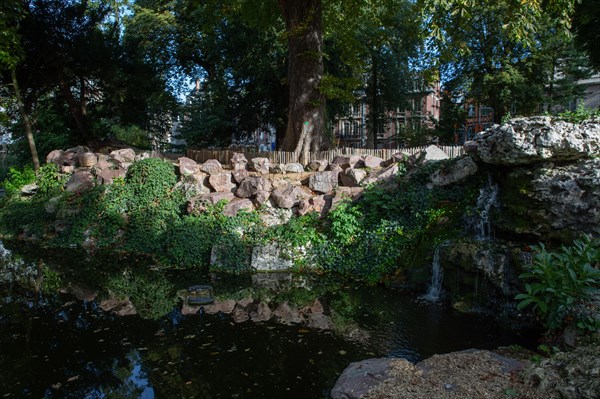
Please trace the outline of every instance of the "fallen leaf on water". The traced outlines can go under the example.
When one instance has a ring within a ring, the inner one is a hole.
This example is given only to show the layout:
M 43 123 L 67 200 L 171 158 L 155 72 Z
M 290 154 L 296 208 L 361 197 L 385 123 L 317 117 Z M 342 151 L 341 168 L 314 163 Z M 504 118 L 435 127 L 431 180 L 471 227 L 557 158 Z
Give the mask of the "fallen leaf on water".
M 347 352 L 344 350 L 340 350 L 338 353 L 341 355 L 345 355 Z
M 71 378 L 67 379 L 67 382 L 70 382 L 75 381 L 79 379 L 79 375 L 75 375 L 77 376 L 69 377 Z

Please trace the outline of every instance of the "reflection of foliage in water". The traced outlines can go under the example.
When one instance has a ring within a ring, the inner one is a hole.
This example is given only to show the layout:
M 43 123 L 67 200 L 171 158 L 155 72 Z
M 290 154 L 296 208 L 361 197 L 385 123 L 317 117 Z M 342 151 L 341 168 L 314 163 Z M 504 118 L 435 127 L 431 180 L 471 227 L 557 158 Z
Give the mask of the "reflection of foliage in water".
M 177 299 L 174 286 L 158 272 L 140 271 L 131 271 L 127 270 L 122 273 L 114 276 L 107 281 L 107 289 L 116 296 L 121 299 L 130 299 L 134 305 L 138 314 L 143 318 L 155 320 L 160 318 L 171 311 L 176 303 Z

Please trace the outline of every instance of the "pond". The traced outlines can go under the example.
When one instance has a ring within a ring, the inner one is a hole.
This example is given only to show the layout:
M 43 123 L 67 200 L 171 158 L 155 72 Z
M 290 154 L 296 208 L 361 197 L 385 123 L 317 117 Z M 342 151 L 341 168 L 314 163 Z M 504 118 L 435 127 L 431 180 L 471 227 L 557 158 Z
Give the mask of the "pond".
M 147 260 L 114 255 L 92 255 L 75 251 L 36 251 L 18 246 L 0 245 L 0 393 L 7 398 L 326 398 L 339 375 L 350 362 L 376 357 L 401 357 L 415 361 L 440 353 L 472 348 L 494 348 L 501 345 L 519 344 L 529 346 L 533 344 L 531 336 L 506 330 L 488 318 L 461 314 L 441 305 L 420 300 L 416 294 L 354 284 L 340 284 L 318 276 L 269 275 L 233 277 L 218 276 L 196 271 L 167 271 L 156 268 Z M 182 306 L 181 290 L 196 284 L 211 284 L 217 303 L 236 302 L 236 310 L 227 313 L 195 308 Z M 287 319 L 276 312 L 266 321 L 257 322 L 257 312 L 241 313 L 236 311 L 244 301 L 255 307 L 261 303 L 271 310 L 286 303 L 292 312 Z M 290 318 L 301 322 L 288 325 Z

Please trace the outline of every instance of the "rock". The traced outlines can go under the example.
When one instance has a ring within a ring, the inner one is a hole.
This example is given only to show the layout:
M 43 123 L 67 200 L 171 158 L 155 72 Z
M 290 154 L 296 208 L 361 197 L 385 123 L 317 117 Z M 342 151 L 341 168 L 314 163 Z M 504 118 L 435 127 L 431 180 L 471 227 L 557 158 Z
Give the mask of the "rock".
M 307 314 L 307 327 L 322 330 L 331 330 L 333 327 L 333 323 L 330 317 L 323 314 Z
M 236 323 L 242 323 L 250 319 L 248 312 L 240 307 L 236 306 L 233 311 L 232 314 L 233 321 Z
M 590 121 L 579 124 L 574 124 L 554 119 L 550 117 L 515 118 L 508 123 L 488 129 L 474 138 L 474 143 L 469 143 L 469 151 L 474 154 L 477 159 L 485 163 L 503 165 L 520 165 L 546 161 L 571 161 L 589 157 L 600 152 L 600 123 L 596 121 Z
M 22 187 L 19 193 L 23 196 L 29 196 L 33 195 L 37 192 L 39 188 L 37 184 L 35 183 L 30 183 L 32 184 L 27 184 Z
M 99 169 L 95 169 L 95 172 L 100 184 L 105 184 L 103 185 L 111 184 L 115 178 L 125 178 L 127 172 L 124 168 L 118 167 L 117 168 Z
M 331 208 L 333 195 L 319 195 L 306 200 L 301 201 L 299 205 L 298 212 L 301 216 L 312 212 L 317 212 L 322 218 L 328 213 Z
M 363 160 L 364 164 L 364 167 L 369 168 L 380 168 L 382 165 L 384 161 L 382 158 L 377 157 L 369 155 L 366 155 Z
M 256 194 L 254 198 L 254 202 L 257 206 L 261 206 L 270 203 L 267 201 L 269 201 L 271 193 L 268 191 L 263 190 L 259 190 Z
M 302 164 L 298 163 L 290 163 L 285 166 L 286 173 L 304 173 L 304 168 Z
M 269 169 L 271 164 L 269 158 L 258 157 L 256 158 L 252 158 L 251 161 L 251 166 L 252 170 L 253 170 L 260 174 L 267 174 L 271 171 Z
M 239 169 L 241 170 L 234 170 L 232 173 L 232 177 L 234 182 L 238 184 L 239 184 L 250 175 L 248 171 L 244 169 Z
M 429 178 L 430 182 L 429 187 L 444 186 L 464 181 L 468 177 L 477 173 L 478 167 L 474 160 L 469 155 L 455 162 L 450 163 L 434 171 Z
M 223 209 L 223 214 L 227 216 L 233 216 L 237 215 L 239 211 L 244 210 L 249 212 L 254 210 L 254 205 L 252 201 L 248 199 L 242 198 L 235 198 L 225 205 Z
M 59 171 L 60 169 L 60 173 L 65 174 L 72 174 L 75 170 L 75 166 L 67 165 L 61 165 Z
M 342 174 L 341 172 L 339 176 L 342 186 L 354 187 L 359 186 L 361 182 L 365 179 L 368 173 L 365 169 L 360 169 L 348 168 Z
M 286 172 L 286 166 L 283 164 L 274 164 L 269 167 L 269 172 L 272 174 L 285 174 Z
M 276 208 L 272 206 L 265 206 L 260 209 L 260 217 L 262 222 L 268 227 L 280 225 L 285 224 L 289 222 L 293 215 L 293 211 L 290 209 L 286 209 Z
M 89 188 L 93 186 L 94 182 L 94 177 L 90 171 L 86 169 L 79 169 L 71 176 L 66 185 L 65 190 L 69 192 L 79 192 Z
M 232 174 L 228 172 L 224 172 L 219 174 L 213 174 L 208 177 L 208 181 L 211 187 L 217 192 L 235 192 L 236 188 L 236 184 L 232 182 Z
M 232 201 L 236 197 L 230 192 L 226 192 L 222 193 L 216 192 L 214 193 L 204 194 L 192 198 L 187 202 L 186 206 L 188 214 L 197 214 L 201 213 L 205 211 L 207 206 L 214 205 L 218 202 L 223 200 L 228 201 Z
M 429 145 L 424 151 L 424 162 L 442 160 L 449 159 L 449 157 L 442 149 L 435 145 Z
M 301 200 L 308 197 L 300 187 L 288 183 L 288 184 L 279 187 L 272 191 L 271 196 L 278 207 L 286 209 L 290 209 L 295 206 L 298 205 Z
M 291 306 L 286 300 L 278 306 L 273 313 L 273 317 L 280 323 L 289 325 L 292 324 L 297 324 L 303 322 L 299 315 L 299 313 L 295 306 Z
M 185 157 L 180 157 L 178 160 L 179 168 L 179 172 L 181 176 L 183 176 L 192 175 L 197 173 L 200 172 L 200 165 L 199 165 L 192 159 Z
M 314 191 L 322 193 L 328 193 L 338 186 L 338 181 L 339 171 L 335 170 L 336 171 L 329 171 L 317 172 L 309 177 L 309 188 Z
M 280 246 L 276 243 L 271 243 L 266 245 L 254 247 L 252 251 L 251 264 L 251 268 L 256 271 L 262 272 L 269 271 L 290 271 L 293 267 L 293 263 L 291 259 L 282 257 Z
M 124 316 L 135 315 L 137 314 L 135 307 L 129 299 L 125 300 L 121 300 L 114 298 L 111 298 L 100 301 L 100 308 L 104 311 L 108 312 L 112 312 L 120 316 Z
M 338 187 L 335 191 L 331 201 L 331 208 L 334 209 L 336 204 L 344 200 L 349 200 L 354 201 L 361 197 L 364 191 L 364 187 Z
M 239 171 L 246 170 L 247 168 L 248 161 L 244 154 L 242 153 L 234 153 L 231 160 L 231 169 L 235 171 Z
M 270 192 L 272 187 L 271 183 L 267 178 L 261 177 L 248 177 L 242 181 L 236 192 L 236 195 L 241 198 L 249 198 L 255 196 L 260 191 L 265 191 Z
M 308 171 L 319 172 L 325 171 L 329 164 L 330 163 L 326 160 L 311 160 L 307 166 Z
M 361 185 L 366 186 L 376 183 L 380 184 L 381 183 L 388 182 L 396 178 L 399 170 L 398 164 L 393 164 L 383 169 L 374 171 L 372 171 L 363 181 L 362 179 Z
M 46 159 L 46 163 L 54 163 L 58 166 L 62 166 L 63 164 L 63 153 L 65 153 L 61 150 L 53 150 L 48 154 Z
M 250 317 L 252 321 L 257 322 L 262 322 L 270 320 L 272 316 L 272 312 L 267 303 L 263 302 L 259 302 L 261 303 L 258 303 L 256 311 L 250 313 Z
M 181 310 L 181 314 L 184 316 L 194 315 L 198 313 L 201 307 L 199 306 L 190 306 L 183 303 L 182 306 Z
M 208 176 L 205 172 L 198 171 L 198 172 L 184 176 L 182 176 L 181 181 L 177 184 L 181 183 L 181 188 L 187 192 L 192 193 L 196 193 L 191 196 L 195 196 L 203 194 L 207 194 L 211 192 L 211 190 L 208 186 L 209 182 Z
M 503 208 L 496 225 L 501 231 L 549 239 L 556 239 L 566 243 L 584 233 L 600 234 L 600 158 L 585 160 L 562 166 L 552 164 L 515 168 L 504 178 L 498 181 L 500 185 L 499 198 Z
M 219 313 L 230 314 L 232 313 L 236 305 L 236 301 L 232 299 L 228 299 L 226 300 L 215 300 L 214 304 L 204 306 L 205 313 L 210 314 L 215 314 Z
M 222 166 L 218 160 L 210 159 L 205 162 L 200 166 L 200 170 L 210 175 L 217 174 L 219 174 L 223 172 Z
M 92 168 L 97 162 L 98 160 L 97 155 L 91 152 L 84 152 L 86 153 L 81 153 L 79 156 L 79 166 L 87 168 Z
M 395 163 L 403 163 L 407 162 L 410 157 L 410 155 L 406 153 L 400 152 L 392 155 L 390 159 L 386 160 L 382 165 L 383 167 L 387 167 Z
M 496 398 L 505 397 L 507 391 L 524 387 L 516 382 L 513 374 L 523 369 L 524 365 L 520 362 L 489 351 L 478 350 L 465 351 L 433 356 L 414 365 L 403 359 L 370 359 L 350 364 L 338 379 L 330 394 L 333 399 L 376 398 Z
M 130 164 L 134 162 L 136 156 L 134 150 L 130 148 L 125 148 L 127 149 L 123 149 L 112 151 L 108 156 L 115 161 L 119 165 L 125 168 L 127 168 Z
M 46 204 L 45 205 L 45 210 L 47 214 L 55 214 L 57 210 L 62 199 L 62 196 L 57 196 L 48 200 Z
M 363 398 L 373 387 L 390 378 L 391 364 L 396 360 L 388 358 L 382 358 L 378 359 L 369 359 L 357 362 L 351 363 L 341 374 L 330 393 L 331 399 L 358 399 Z
M 249 310 L 253 307 L 254 303 L 254 299 L 249 297 L 246 297 L 238 301 L 236 306 L 248 311 Z

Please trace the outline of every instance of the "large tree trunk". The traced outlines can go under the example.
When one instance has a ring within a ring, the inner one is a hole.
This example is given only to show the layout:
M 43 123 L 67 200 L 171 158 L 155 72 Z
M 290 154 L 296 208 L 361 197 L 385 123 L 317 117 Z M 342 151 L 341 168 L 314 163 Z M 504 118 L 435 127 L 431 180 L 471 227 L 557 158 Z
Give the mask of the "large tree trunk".
M 11 76 L 18 108 L 24 123 L 25 131 L 26 135 L 29 145 L 33 163 L 34 169 L 36 173 L 40 166 L 39 158 L 37 150 L 32 131 L 32 127 L 30 119 L 25 109 L 24 103 L 22 99 L 18 82 L 15 69 L 13 67 L 11 70 Z
M 87 113 L 85 97 L 85 86 L 83 81 L 80 81 L 80 100 L 76 99 L 71 90 L 70 84 L 68 83 L 63 74 L 59 74 L 59 85 L 62 93 L 69 107 L 70 112 L 76 123 L 77 129 L 81 139 L 86 145 L 89 141 L 89 135 L 87 123 Z
M 288 121 L 287 128 L 282 147 L 283 151 L 295 151 L 300 153 L 299 162 L 308 161 L 309 151 L 314 151 L 319 149 L 325 130 L 325 99 L 319 90 L 319 85 L 324 72 L 322 52 L 323 33 L 322 20 L 322 0 L 278 0 L 285 20 L 288 39 L 288 82 L 289 90 Z

